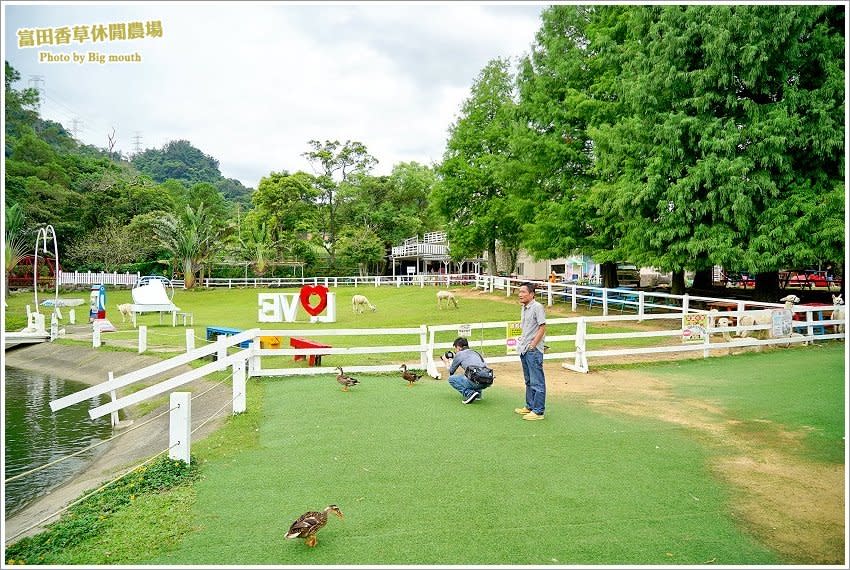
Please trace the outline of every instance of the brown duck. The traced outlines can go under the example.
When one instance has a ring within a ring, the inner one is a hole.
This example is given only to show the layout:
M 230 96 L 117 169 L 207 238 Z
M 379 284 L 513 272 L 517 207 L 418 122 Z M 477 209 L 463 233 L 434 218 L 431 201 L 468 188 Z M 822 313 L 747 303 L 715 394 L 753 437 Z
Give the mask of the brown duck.
M 338 506 L 334 504 L 328 506 L 322 511 L 309 511 L 301 515 L 290 527 L 285 537 L 286 539 L 301 538 L 305 538 L 305 544 L 309 547 L 314 547 L 317 543 L 316 533 L 327 524 L 328 518 L 328 513 L 332 512 L 342 520 L 344 517 Z
M 340 367 L 335 368 L 340 372 L 337 376 L 337 382 L 342 385 L 342 391 L 348 392 L 350 387 L 360 383 L 358 380 L 348 375 L 344 374 L 343 369 Z
M 402 376 L 408 383 L 408 387 L 412 387 L 414 383 L 420 379 L 423 375 L 418 375 L 414 373 L 407 370 L 407 366 L 404 364 L 402 364 L 400 369 L 402 372 Z

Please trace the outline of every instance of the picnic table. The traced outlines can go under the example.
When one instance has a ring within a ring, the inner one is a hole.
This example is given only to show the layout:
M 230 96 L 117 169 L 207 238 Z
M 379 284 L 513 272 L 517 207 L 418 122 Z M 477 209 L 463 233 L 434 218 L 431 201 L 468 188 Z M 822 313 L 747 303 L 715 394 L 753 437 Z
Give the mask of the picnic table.
M 331 345 L 326 344 L 300 337 L 291 337 L 289 343 L 291 347 L 296 348 L 316 349 L 317 348 L 332 348 Z M 293 360 L 296 361 L 305 359 L 305 357 L 309 357 L 308 364 L 310 367 L 317 366 L 321 366 L 321 362 L 322 354 L 315 354 L 313 355 L 294 355 Z

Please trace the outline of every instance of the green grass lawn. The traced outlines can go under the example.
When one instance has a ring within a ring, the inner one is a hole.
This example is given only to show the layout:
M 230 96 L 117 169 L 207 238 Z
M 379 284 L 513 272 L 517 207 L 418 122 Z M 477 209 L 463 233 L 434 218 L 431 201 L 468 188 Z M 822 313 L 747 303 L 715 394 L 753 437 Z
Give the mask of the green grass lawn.
M 483 401 L 465 407 L 445 381 L 426 381 L 409 389 L 398 377 L 366 377 L 349 393 L 343 393 L 331 377 L 262 380 L 264 394 L 257 443 L 205 462 L 193 513 L 196 532 L 189 533 L 178 548 L 143 562 L 161 564 L 697 564 L 713 559 L 720 564 L 777 562 L 773 553 L 749 540 L 728 515 L 725 489 L 708 475 L 706 451 L 681 431 L 656 422 L 610 419 L 565 399 L 551 399 L 545 422 L 524 422 L 511 411 L 521 400 L 517 392 L 497 386 L 487 391 Z M 319 534 L 319 546 L 309 550 L 301 540 L 284 541 L 285 530 L 302 512 L 321 508 L 336 502 L 347 516 L 344 521 L 333 518 Z

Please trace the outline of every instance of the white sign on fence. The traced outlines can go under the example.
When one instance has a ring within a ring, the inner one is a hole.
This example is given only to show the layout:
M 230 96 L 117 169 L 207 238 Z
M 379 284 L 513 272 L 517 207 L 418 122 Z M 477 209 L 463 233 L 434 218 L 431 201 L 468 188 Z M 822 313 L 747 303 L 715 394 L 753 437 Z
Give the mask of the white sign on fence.
M 787 309 L 776 309 L 771 312 L 771 336 L 775 338 L 780 337 L 786 337 L 791 334 L 792 312 Z
M 457 332 L 459 337 L 469 338 L 471 334 L 471 324 L 463 324 L 458 326 Z

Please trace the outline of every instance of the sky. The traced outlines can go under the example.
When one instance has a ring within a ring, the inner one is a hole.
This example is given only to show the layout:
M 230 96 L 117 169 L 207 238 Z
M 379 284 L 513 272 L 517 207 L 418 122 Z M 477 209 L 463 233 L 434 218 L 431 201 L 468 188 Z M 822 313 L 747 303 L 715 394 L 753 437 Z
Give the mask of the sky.
M 372 174 L 388 175 L 396 163 L 413 161 L 428 165 L 441 161 L 450 126 L 456 119 L 477 75 L 492 58 L 518 58 L 530 52 L 544 3 L 345 2 L 329 3 L 262 2 L 118 3 L 3 2 L 4 57 L 22 76 L 15 88 L 36 87 L 42 92 L 41 115 L 63 124 L 80 142 L 106 148 L 114 129 L 115 149 L 131 156 L 137 149 L 162 148 L 168 141 L 184 139 L 217 160 L 223 176 L 240 180 L 247 187 L 256 188 L 262 176 L 285 170 L 315 172 L 302 153 L 309 151 L 308 140 L 360 141 L 379 162 Z M 91 30 L 101 24 L 108 32 L 111 23 L 116 31 L 143 28 L 143 38 L 121 39 L 115 35 L 94 41 Z M 88 28 L 89 38 L 74 39 L 74 28 Z M 61 27 L 73 34 L 69 43 L 59 43 Z M 110 56 L 130 55 L 130 61 L 107 61 Z

